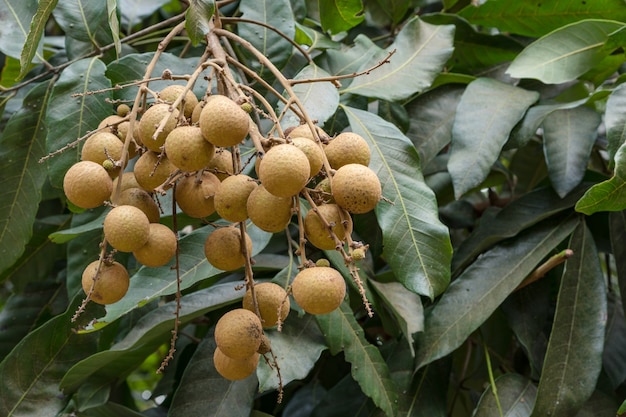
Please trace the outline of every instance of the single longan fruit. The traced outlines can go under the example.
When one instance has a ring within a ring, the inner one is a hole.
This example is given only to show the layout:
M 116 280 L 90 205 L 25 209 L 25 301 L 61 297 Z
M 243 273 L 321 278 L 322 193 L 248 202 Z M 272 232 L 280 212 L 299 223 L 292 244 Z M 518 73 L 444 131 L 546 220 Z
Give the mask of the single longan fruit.
M 248 219 L 247 205 L 247 201 L 250 194 L 258 185 L 251 177 L 242 174 L 227 177 L 222 181 L 216 191 L 214 199 L 214 204 L 216 212 L 225 220 L 232 222 L 240 222 Z
M 268 192 L 262 184 L 251 192 L 248 198 L 246 205 L 249 218 L 259 228 L 267 232 L 274 233 L 279 232 L 285 229 L 289 223 L 292 216 L 292 198 L 278 197 Z
M 87 209 L 101 206 L 104 202 L 110 198 L 113 187 L 111 178 L 105 169 L 98 163 L 90 161 L 82 161 L 76 163 L 69 168 L 64 177 L 63 186 L 64 192 L 68 200 L 77 207 Z
M 184 177 L 178 181 L 175 192 L 176 201 L 181 210 L 190 217 L 197 218 L 203 218 L 209 216 L 215 212 L 214 199 L 215 194 L 220 184 L 219 180 L 215 175 L 207 171 L 203 171 L 199 181 L 195 175 Z
M 279 197 L 290 197 L 299 193 L 304 187 L 308 181 L 310 172 L 310 165 L 307 156 L 296 146 L 289 144 L 280 144 L 269 149 L 262 159 L 259 166 L 259 179 L 268 192 Z
M 295 301 L 305 312 L 316 315 L 329 313 L 335 310 L 343 301 L 346 291 L 346 285 L 344 279 L 338 271 L 331 267 L 313 267 L 302 270 L 297 274 L 292 283 L 292 293 Z
M 160 211 L 158 206 L 150 194 L 141 188 L 132 187 L 122 191 L 117 199 L 114 203 L 117 205 L 129 205 L 137 207 L 145 213 L 151 223 L 158 223 L 160 220 Z
M 320 216 L 326 220 L 331 226 L 333 232 L 342 243 L 352 230 L 352 221 L 350 215 L 344 210 L 336 204 L 324 204 L 317 206 L 318 214 L 312 209 L 307 212 L 304 221 L 305 236 L 310 243 L 316 247 L 323 250 L 331 250 L 336 248 L 336 243 L 331 237 L 328 230 L 321 220 Z
M 359 164 L 348 164 L 338 169 L 333 177 L 331 181 L 332 192 L 336 203 L 351 213 L 365 213 L 373 210 L 381 198 L 382 194 L 381 184 L 375 172 L 366 166 Z
M 169 85 L 158 93 L 159 98 L 168 104 L 172 104 L 183 92 L 185 90 L 185 86 L 181 85 Z M 194 107 L 198 104 L 198 100 L 194 93 L 190 90 L 188 90 L 185 95 L 183 113 L 185 118 L 191 117 Z
M 125 118 L 118 115 L 110 115 L 101 120 L 97 128 L 103 130 L 103 132 L 112 133 L 117 136 L 118 130 L 120 125 Z M 109 128 L 107 129 L 103 129 L 104 128 Z
M 142 188 L 148 191 L 152 191 L 165 182 L 176 169 L 176 168 L 164 154 L 159 159 L 159 154 L 152 151 L 148 151 L 141 155 L 135 164 L 133 170 L 136 180 Z
M 217 346 L 223 354 L 233 359 L 245 359 L 256 354 L 261 342 L 261 337 L 263 333 L 261 321 L 256 314 L 242 308 L 238 308 L 225 313 L 217 322 L 214 335 Z
M 303 124 L 298 126 L 286 129 L 285 132 L 288 138 L 292 139 L 298 137 L 303 137 L 315 141 L 317 141 L 313 133 L 307 124 Z M 323 129 L 318 126 L 315 126 L 316 132 L 324 144 L 327 141 L 329 137 Z
M 159 103 L 148 108 L 142 117 L 139 122 L 138 131 L 139 140 L 150 150 L 158 153 L 163 145 L 168 135 L 177 126 L 178 110 L 174 109 L 171 112 L 169 104 Z M 164 128 L 156 137 L 153 137 L 164 118 L 168 118 Z
M 205 242 L 204 249 L 205 255 L 210 264 L 216 268 L 226 271 L 230 271 L 238 269 L 245 265 L 245 258 L 242 252 L 241 237 L 240 229 L 232 226 L 217 229 L 208 236 Z M 252 249 L 252 241 L 246 232 L 245 239 L 248 256 L 250 256 Z
M 343 166 L 349 164 L 360 164 L 365 166 L 369 165 L 371 154 L 368 144 L 365 139 L 356 133 L 349 132 L 345 132 L 340 134 L 329 142 L 324 151 L 331 167 L 334 169 L 338 169 Z
M 164 144 L 167 156 L 171 163 L 181 170 L 189 172 L 199 170 L 206 167 L 215 154 L 215 146 L 204 140 L 199 127 L 191 126 L 179 126 L 173 130 L 167 137 Z
M 167 264 L 172 259 L 176 252 L 177 244 L 177 238 L 175 233 L 168 227 L 159 223 L 150 223 L 150 228 L 147 243 L 132 253 L 139 263 L 149 267 L 159 267 Z
M 110 157 L 113 161 L 118 161 L 122 158 L 123 144 L 115 134 L 106 132 L 98 132 L 87 139 L 84 144 L 81 151 L 81 160 L 94 162 L 101 164 Z M 117 167 L 108 173 L 113 177 L 117 177 L 121 168 Z
M 278 312 L 280 308 L 281 321 L 284 321 L 289 313 L 290 307 L 290 302 L 286 292 L 281 286 L 271 282 L 265 282 L 254 285 L 254 288 L 263 327 L 267 328 L 275 326 L 278 322 Z M 252 296 L 252 292 L 248 289 L 245 294 L 242 301 L 243 308 L 252 312 L 255 312 Z
M 250 119 L 248 114 L 238 105 L 228 97 L 220 95 L 214 95 L 206 103 L 200 114 L 199 123 L 203 135 L 205 139 L 216 146 L 225 147 L 233 146 L 240 143 L 247 136 L 249 127 Z
M 117 115 L 121 117 L 124 117 L 128 115 L 131 111 L 131 110 L 130 106 L 124 103 L 120 104 L 119 104 L 116 110 Z
M 140 248 L 147 242 L 150 230 L 150 223 L 145 213 L 136 207 L 128 205 L 123 205 L 113 208 L 106 216 L 104 222 L 104 235 L 109 244 L 114 248 L 122 252 L 132 252 Z
M 192 113 L 191 116 L 191 123 L 196 126 L 199 122 L 201 112 L 204 107 L 205 103 L 204 101 L 199 101 L 194 108 Z
M 323 152 L 318 144 L 307 138 L 297 137 L 292 139 L 292 143 L 303 152 L 306 156 L 309 162 L 310 168 L 309 177 L 313 177 L 318 174 L 321 169 L 323 165 Z
M 102 263 L 98 260 L 90 263 L 83 272 L 81 281 L 83 290 L 88 295 L 93 285 L 93 289 L 90 298 L 94 303 L 105 305 L 114 303 L 120 300 L 127 293 L 129 286 L 129 274 L 124 266 L 117 262 L 108 263 L 106 261 Z M 100 264 L 99 274 L 97 269 Z M 96 280 L 96 273 L 98 272 L 98 276 Z
M 120 191 L 122 192 L 127 189 L 132 188 L 141 188 L 135 177 L 134 172 L 130 171 L 126 171 L 128 172 L 124 172 L 113 180 L 113 189 L 115 190 L 119 181 L 122 182 Z
M 251 356 L 241 359 L 234 359 L 227 356 L 217 347 L 214 352 L 213 359 L 215 368 L 220 375 L 226 379 L 233 381 L 244 379 L 254 373 L 259 363 L 260 354 L 256 353 Z
M 226 149 L 218 149 L 215 154 L 207 166 L 207 168 L 217 176 L 220 181 L 222 181 L 229 176 L 233 175 L 234 169 L 232 157 L 232 153 Z

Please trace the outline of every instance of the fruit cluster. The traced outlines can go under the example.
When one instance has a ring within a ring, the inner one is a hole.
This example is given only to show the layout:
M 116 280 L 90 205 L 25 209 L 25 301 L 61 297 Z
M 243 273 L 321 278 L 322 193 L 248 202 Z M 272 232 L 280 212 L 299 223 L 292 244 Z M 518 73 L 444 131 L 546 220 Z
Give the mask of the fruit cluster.
M 255 129 L 248 111 L 253 109 L 246 97 L 241 104 L 223 95 L 212 94 L 200 100 L 183 85 L 171 85 L 156 94 L 154 103 L 142 112 L 122 104 L 115 115 L 106 118 L 83 145 L 80 160 L 66 172 L 63 187 L 70 204 L 86 209 L 110 204 L 103 225 L 105 243 L 101 259 L 93 262 L 84 270 L 82 285 L 88 299 L 104 305 L 119 301 L 129 289 L 129 274 L 123 266 L 113 260 L 115 252 L 132 252 L 137 261 L 149 267 L 165 266 L 177 253 L 177 237 L 175 231 L 160 223 L 161 213 L 156 198 L 167 189 L 174 188 L 174 198 L 181 211 L 193 218 L 205 219 L 215 213 L 229 224 L 217 226 L 205 241 L 204 250 L 208 262 L 216 268 L 229 272 L 245 266 L 247 291 L 243 299 L 243 308 L 230 311 L 221 318 L 215 330 L 215 367 L 227 379 L 240 379 L 253 372 L 261 355 L 271 350 L 263 329 L 280 325 L 290 311 L 289 294 L 304 311 L 313 314 L 326 314 L 336 309 L 344 299 L 346 291 L 345 279 L 323 259 L 316 264 L 306 259 L 305 241 L 322 250 L 340 250 L 355 272 L 354 261 L 363 258 L 367 246 L 351 240 L 352 214 L 365 213 L 373 209 L 381 198 L 381 185 L 374 171 L 369 168 L 370 150 L 366 141 L 356 133 L 346 132 L 331 138 L 320 128 L 309 123 L 288 129 L 280 136 L 253 138 L 257 156 L 254 173 L 245 173 L 238 147 Z M 301 237 L 302 269 L 295 277 L 288 291 L 275 283 L 255 283 L 251 275 L 252 242 L 246 231 L 247 220 L 262 230 L 273 233 L 283 231 L 296 214 Z M 303 216 L 301 197 L 310 206 Z M 108 245 L 115 251 L 106 253 Z

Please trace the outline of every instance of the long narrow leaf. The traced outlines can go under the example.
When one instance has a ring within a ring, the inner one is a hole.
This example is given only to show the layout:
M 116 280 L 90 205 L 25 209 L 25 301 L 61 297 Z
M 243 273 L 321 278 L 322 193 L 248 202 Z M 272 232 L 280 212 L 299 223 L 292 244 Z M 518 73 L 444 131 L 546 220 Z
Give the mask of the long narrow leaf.
M 43 58 L 41 54 L 42 47 L 41 40 L 45 27 L 54 8 L 56 7 L 58 0 L 41 0 L 38 5 L 37 11 L 33 17 L 30 25 L 30 29 L 25 41 L 23 50 L 20 56 L 20 73 L 18 78 L 22 78 L 27 72 L 34 57 L 37 55 L 39 60 Z

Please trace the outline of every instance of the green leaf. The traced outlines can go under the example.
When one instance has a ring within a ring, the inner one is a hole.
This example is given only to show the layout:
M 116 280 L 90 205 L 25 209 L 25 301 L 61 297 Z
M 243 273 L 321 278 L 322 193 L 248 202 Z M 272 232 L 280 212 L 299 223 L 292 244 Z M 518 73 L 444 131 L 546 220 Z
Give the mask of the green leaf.
M 521 119 L 528 108 L 539 98 L 539 94 L 519 88 L 488 78 L 479 78 L 468 85 L 458 105 L 452 131 L 452 139 L 448 169 L 452 177 L 456 199 L 460 198 L 466 192 L 480 185 L 488 175 L 493 165 L 497 161 L 503 146 L 516 123 Z
M 250 414 L 257 389 L 257 381 L 255 373 L 246 379 L 238 381 L 228 381 L 217 373 L 213 364 L 213 354 L 216 347 L 212 331 L 199 345 L 184 372 L 171 404 L 168 415 L 170 417 L 207 416 L 218 417 L 229 417 L 246 416 Z
M 413 292 L 433 298 L 445 290 L 449 282 L 450 276 L 449 264 L 452 252 L 448 229 L 440 222 L 434 194 L 425 184 L 420 170 L 417 152 L 411 143 L 395 126 L 368 112 L 349 107 L 343 107 L 353 131 L 366 139 L 372 151 L 370 168 L 376 172 L 381 182 L 383 195 L 389 202 L 381 201 L 376 208 L 376 215 L 381 228 L 388 232 L 383 235 L 383 241 L 386 259 L 400 283 Z
M 543 125 L 544 131 L 544 149 L 549 177 L 554 188 L 561 197 L 565 196 L 580 183 L 584 176 L 591 151 L 596 139 L 598 127 L 601 121 L 601 116 L 595 111 L 587 107 L 582 106 L 574 108 L 554 111 L 544 119 Z
M 74 62 L 63 71 L 54 86 L 46 114 L 46 123 L 48 127 L 47 146 L 48 152 L 54 152 L 85 135 L 90 131 L 96 129 L 101 120 L 112 113 L 112 107 L 104 101 L 111 98 L 111 94 L 107 92 L 96 94 L 85 94 L 91 91 L 110 88 L 110 81 L 104 76 L 105 66 L 98 58 L 90 58 Z M 61 189 L 65 173 L 71 165 L 79 160 L 80 151 L 78 146 L 53 157 L 48 160 L 48 169 L 51 183 Z
M 101 47 L 110 43 L 113 41 L 107 8 L 107 3 L 102 1 L 94 2 L 86 0 L 65 0 L 58 3 L 53 13 L 56 22 L 64 31 L 67 36 L 82 42 L 90 44 L 97 47 Z
M 620 294 L 626 294 L 626 245 L 622 245 L 621 243 L 626 236 L 626 212 L 622 211 L 609 213 L 609 228 L 612 253 L 615 260 L 615 264 L 620 292 Z M 621 297 L 623 310 L 626 316 L 626 298 Z
M 626 11 L 622 0 L 597 0 L 591 1 L 569 0 L 542 2 L 534 0 L 519 0 L 512 2 L 501 0 L 492 0 L 481 3 L 478 7 L 471 5 L 462 10 L 459 15 L 469 20 L 472 24 L 490 27 L 497 27 L 501 33 L 508 32 L 519 34 L 531 37 L 539 37 L 570 23 L 586 19 L 605 19 L 626 20 Z
M 554 320 L 537 394 L 537 398 L 532 416 L 572 416 L 577 412 L 594 391 L 601 369 L 607 311 L 606 288 L 598 254 L 591 234 L 584 223 L 580 223 L 572 235 L 570 247 L 575 254 L 566 262 L 561 281 Z
M 585 20 L 562 27 L 548 34 L 526 47 L 509 66 L 507 73 L 511 76 L 517 78 L 534 78 L 548 84 L 562 83 L 573 80 L 588 71 L 612 52 L 603 48 L 609 34 L 623 27 L 624 23 L 606 20 Z
M 111 402 L 106 403 L 97 407 L 90 408 L 87 410 L 89 417 L 145 417 L 145 414 L 140 413 L 129 408 L 123 405 Z M 76 415 L 88 415 L 83 413 L 78 414 Z
M 318 0 L 318 6 L 320 14 L 321 25 L 324 31 L 332 34 L 336 34 L 340 32 L 346 31 L 356 26 L 364 20 L 363 6 L 361 0 Z
M 29 32 L 24 43 L 24 47 L 20 55 L 20 65 L 21 69 L 18 78 L 21 79 L 28 71 L 36 55 L 38 55 L 38 60 L 42 59 L 42 49 L 41 38 L 44 32 L 45 26 L 48 21 L 53 9 L 56 7 L 58 0 L 44 0 L 40 1 L 36 12 L 31 21 Z
M 116 57 L 119 58 L 121 51 L 122 46 L 119 35 L 120 31 L 120 27 L 117 10 L 117 0 L 107 0 L 107 7 L 109 26 L 112 35 L 113 41 L 115 47 Z
M 340 44 L 333 41 L 322 33 L 311 28 L 295 22 L 295 27 L 296 31 L 294 39 L 297 44 L 309 46 L 308 51 L 312 51 L 318 49 L 338 48 Z
M 46 180 L 46 167 L 38 161 L 46 154 L 44 145 L 47 131 L 44 121 L 45 109 L 50 98 L 53 82 L 48 82 L 34 87 L 25 98 L 22 108 L 9 119 L 0 138 L 0 164 L 4 172 L 0 179 L 0 273 L 4 272 L 21 256 L 32 235 L 32 229 L 41 197 L 41 189 Z
M 185 27 L 188 35 L 192 43 L 192 45 L 197 46 L 210 31 L 210 22 L 215 10 L 215 2 L 212 0 L 193 0 L 189 2 L 189 6 L 185 13 Z
M 603 367 L 603 372 L 608 378 L 610 388 L 614 390 L 618 388 L 626 379 L 626 352 L 623 348 L 626 343 L 626 321 L 622 305 L 622 300 L 609 292 L 608 301 L 608 318 L 606 328 L 606 334 L 602 357 Z
M 72 328 L 77 325 L 70 320 L 79 303 L 74 302 L 65 313 L 52 319 L 37 329 L 30 332 L 0 364 L 0 377 L 3 382 L 0 386 L 0 413 L 6 417 L 18 416 L 41 417 L 56 416 L 63 408 L 66 400 L 59 389 L 59 381 L 73 364 L 96 351 L 96 335 L 77 335 Z M 89 310 L 84 314 L 92 314 Z
M 141 22 L 145 18 L 153 14 L 162 7 L 171 2 L 168 0 L 119 0 L 119 6 L 121 17 L 121 21 L 125 28 L 125 32 L 130 33 L 132 32 L 132 27 Z
M 278 389 L 281 383 L 284 387 L 291 381 L 305 379 L 314 366 L 323 351 L 327 348 L 324 339 L 316 322 L 312 315 L 306 315 L 300 318 L 293 314 L 286 319 L 280 332 L 276 330 L 265 330 L 265 335 L 270 339 L 272 350 L 280 367 L 282 381 L 279 381 L 275 368 L 270 368 L 266 362 L 261 360 L 257 369 L 257 375 L 259 382 L 259 391 L 264 392 L 269 390 Z
M 402 21 L 412 3 L 405 0 L 376 0 L 371 2 L 366 2 L 365 5 L 371 18 L 382 26 L 390 23 L 396 25 Z
M 360 68 L 369 65 L 369 63 L 382 61 L 386 57 L 387 53 L 373 42 L 365 35 L 359 33 L 354 40 L 354 44 L 350 47 L 344 47 L 339 50 L 328 50 L 325 55 L 327 67 L 333 75 L 344 75 L 358 72 Z M 341 81 L 342 84 L 350 84 L 351 79 Z
M 72 392 L 79 388 L 88 378 L 96 376 L 101 381 L 114 381 L 121 376 L 127 374 L 146 357 L 170 338 L 174 323 L 175 300 L 149 312 L 143 316 L 125 337 L 108 350 L 99 352 L 79 362 L 68 370 L 60 384 L 61 388 L 66 392 Z M 231 282 L 213 286 L 182 297 L 180 315 L 181 325 L 185 325 L 195 318 L 229 304 L 243 297 L 243 292 L 235 289 L 236 284 Z
M 626 114 L 623 110 L 626 106 L 626 84 L 619 84 L 611 93 L 607 100 L 604 120 L 607 132 L 607 136 L 608 144 L 607 148 L 609 155 L 609 162 L 612 167 L 616 163 L 614 159 L 617 151 L 622 144 L 626 142 Z
M 549 219 L 535 226 L 516 237 L 500 244 L 483 254 L 452 283 L 436 304 L 426 311 L 424 327 L 425 331 L 417 336 L 416 370 L 448 354 L 460 346 L 472 332 L 484 323 L 504 300 L 538 264 L 541 260 L 569 235 L 579 222 L 576 218 L 569 216 L 559 222 Z
M 67 243 L 67 242 L 88 232 L 102 229 L 104 219 L 108 213 L 108 210 L 104 209 L 98 209 L 88 214 L 92 217 L 91 213 L 95 214 L 99 213 L 94 219 L 85 223 L 65 229 L 54 232 L 49 235 L 51 241 L 57 244 Z
M 2 25 L 0 25 L 0 39 L 3 39 L 0 43 L 0 51 L 5 54 L 14 58 L 21 58 L 22 51 L 29 34 L 29 28 L 33 18 L 36 14 L 38 10 L 38 1 L 34 0 L 8 0 L 0 3 L 0 16 L 2 16 Z M 40 62 L 42 58 L 42 51 L 43 43 L 39 42 L 34 45 L 38 54 L 35 58 L 34 62 Z
M 316 120 L 321 125 L 334 115 L 339 104 L 339 94 L 336 87 L 331 82 L 315 82 L 313 83 L 301 83 L 293 86 L 293 90 L 296 95 L 301 101 L 306 111 L 310 118 Z M 296 80 L 303 80 L 320 78 L 329 76 L 329 74 L 321 68 L 314 64 L 311 64 L 302 69 L 294 78 Z M 300 121 L 293 112 L 288 111 L 283 119 L 282 123 L 286 127 L 299 125 Z
M 388 416 L 394 416 L 397 408 L 397 394 L 387 366 L 382 357 L 379 350 L 365 339 L 363 331 L 356 321 L 348 303 L 344 302 L 340 308 L 329 314 L 316 316 L 317 321 L 323 333 L 332 354 L 336 354 L 343 351 L 346 359 L 351 365 L 352 376 L 359 384 L 363 392 L 373 400 L 377 407 L 381 408 Z
M 426 23 L 415 17 L 408 21 L 396 37 L 393 43 L 387 48 L 388 52 L 395 50 L 388 63 L 377 68 L 370 73 L 356 78 L 348 87 L 340 92 L 360 95 L 393 101 L 405 99 L 428 88 L 443 68 L 453 51 L 453 43 L 454 25 L 437 26 Z M 377 65 L 381 61 L 379 52 L 361 66 L 360 71 L 365 71 Z
M 596 184 L 589 189 L 577 203 L 575 207 L 576 211 L 589 215 L 601 211 L 621 211 L 626 209 L 626 144 L 622 144 L 615 154 L 615 162 L 616 165 L 614 175 L 611 179 Z
M 533 382 L 518 374 L 512 373 L 508 373 L 501 376 L 495 380 L 498 398 L 495 397 L 491 386 L 486 388 L 474 412 L 473 417 L 488 417 L 501 415 L 522 417 L 529 416 L 532 410 L 535 400 L 537 389 Z

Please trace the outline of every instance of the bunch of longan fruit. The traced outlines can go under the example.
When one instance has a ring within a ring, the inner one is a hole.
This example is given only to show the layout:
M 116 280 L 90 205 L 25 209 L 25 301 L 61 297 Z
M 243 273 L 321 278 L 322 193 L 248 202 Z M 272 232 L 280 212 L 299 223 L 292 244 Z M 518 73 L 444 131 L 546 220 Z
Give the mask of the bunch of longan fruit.
M 67 171 L 62 186 L 71 205 L 85 209 L 107 205 L 111 206 L 103 222 L 104 240 L 113 250 L 87 266 L 83 274 L 82 284 L 88 300 L 103 304 L 116 303 L 126 294 L 130 277 L 124 266 L 114 260 L 115 252 L 131 252 L 140 264 L 150 267 L 165 266 L 177 253 L 177 233 L 159 222 L 161 215 L 157 196 L 174 187 L 174 198 L 182 212 L 193 218 L 205 219 L 215 213 L 229 224 L 218 226 L 206 239 L 204 250 L 208 262 L 216 268 L 231 272 L 251 263 L 252 244 L 244 223 L 249 220 L 260 229 L 273 234 L 285 230 L 295 214 L 300 216 L 300 198 L 304 197 L 310 208 L 298 221 L 302 238 L 320 250 L 341 250 L 345 259 L 362 259 L 367 246 L 351 240 L 353 214 L 370 212 L 381 199 L 381 185 L 375 172 L 369 168 L 370 150 L 364 138 L 352 132 L 344 132 L 331 139 L 321 128 L 310 123 L 287 129 L 282 137 L 269 137 L 255 143 L 257 155 L 254 172 L 244 173 L 238 147 L 251 132 L 250 101 L 243 97 L 239 103 L 224 95 L 208 95 L 201 101 L 184 85 L 171 85 L 156 94 L 154 102 L 132 124 L 129 116 L 131 109 L 125 104 L 118 105 L 117 114 L 105 118 L 83 144 L 80 160 Z M 215 331 L 216 348 L 214 362 L 220 374 L 229 379 L 242 379 L 255 371 L 260 356 L 271 350 L 263 329 L 280 326 L 290 310 L 289 295 L 306 313 L 327 314 L 339 307 L 345 297 L 346 285 L 341 274 L 323 259 L 316 263 L 306 261 L 288 289 L 273 283 L 257 283 L 246 273 L 247 289 L 242 307 L 228 312 L 218 321 Z M 347 243 L 351 257 L 347 256 L 343 246 Z M 181 102 L 177 108 L 172 108 L 172 102 Z

